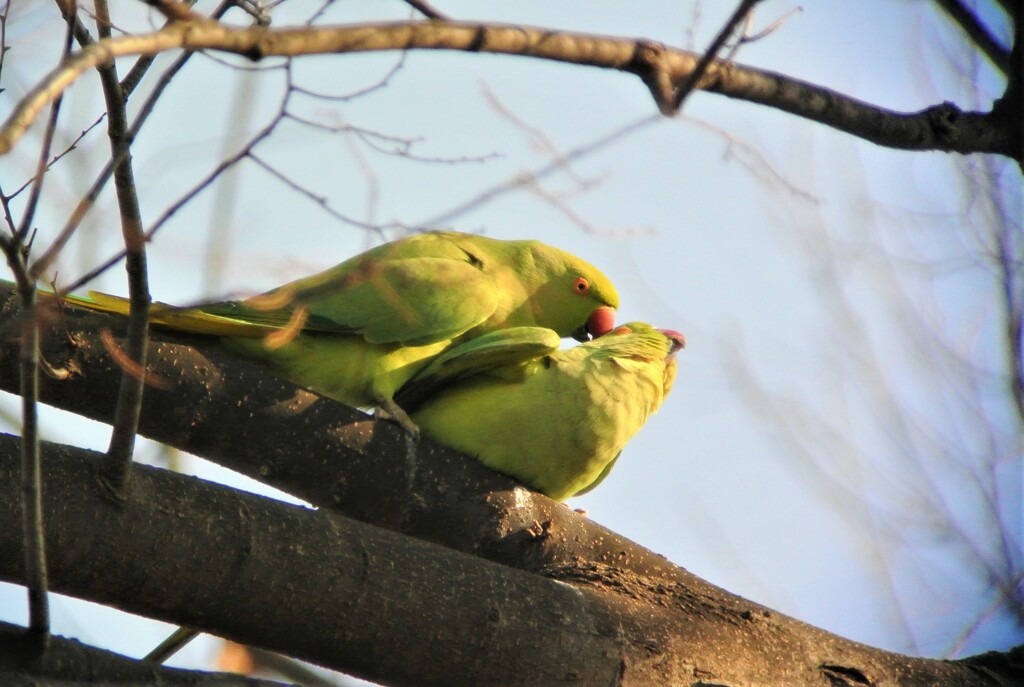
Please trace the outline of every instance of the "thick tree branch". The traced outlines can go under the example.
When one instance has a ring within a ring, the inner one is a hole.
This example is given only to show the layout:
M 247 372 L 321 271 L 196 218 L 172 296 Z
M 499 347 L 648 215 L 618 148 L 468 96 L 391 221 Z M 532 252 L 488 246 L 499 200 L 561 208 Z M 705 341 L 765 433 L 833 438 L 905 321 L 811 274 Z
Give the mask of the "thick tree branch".
M 140 424 L 141 433 L 209 458 L 320 505 L 360 519 L 599 593 L 613 593 L 631 614 L 639 603 L 661 623 L 670 623 L 671 631 L 649 630 L 655 652 L 664 657 L 680 656 L 718 676 L 732 673 L 718 666 L 745 657 L 762 672 L 802 663 L 806 684 L 832 684 L 821 679 L 823 666 L 872 675 L 889 674 L 906 659 L 873 650 L 823 632 L 718 589 L 656 555 L 545 498 L 514 486 L 513 481 L 425 440 L 421 443 L 414 479 L 409 482 L 403 435 L 391 422 L 375 422 L 356 411 L 296 389 L 218 351 L 207 342 L 201 351 L 154 332 L 148 377 L 157 384 L 147 388 Z M 103 346 L 104 328 L 123 326 L 123 319 L 69 308 L 42 330 L 44 356 L 71 373 L 65 381 L 42 379 L 43 401 L 108 422 L 112 416 L 120 370 Z M 15 343 L 0 341 L 0 388 L 16 389 Z M 168 619 L 183 624 L 211 628 L 201 609 Z M 88 479 L 74 482 L 72 488 L 83 492 Z M 307 574 L 291 570 L 290 579 L 307 579 Z
M 52 524 L 54 589 L 153 617 L 200 626 L 235 640 L 261 646 L 391 684 L 442 685 L 652 684 L 791 685 L 881 684 L 974 687 L 1013 684 L 1014 670 L 983 670 L 967 663 L 908 658 L 837 640 L 820 631 L 760 610 L 734 618 L 711 596 L 699 606 L 678 606 L 654 590 L 641 597 L 581 577 L 565 585 L 329 513 L 293 506 L 163 470 L 136 465 L 133 487 L 122 504 L 112 504 L 89 486 L 103 457 L 85 450 L 44 443 L 46 516 Z M 12 552 L 20 546 L 17 530 L 7 525 L 18 518 L 11 477 L 17 472 L 17 437 L 0 437 L 0 577 L 17 582 L 24 572 Z
M 554 31 L 538 28 L 433 21 L 301 28 L 230 27 L 211 20 L 197 19 L 178 21 L 152 33 L 124 36 L 100 41 L 73 54 L 23 98 L 0 130 L 0 154 L 9 152 L 44 107 L 88 69 L 124 55 L 151 55 L 174 49 L 226 51 L 259 60 L 267 57 L 419 49 L 508 54 L 613 69 L 635 74 L 647 84 L 663 112 L 673 110 L 663 99 L 695 69 L 701 55 L 646 41 Z M 846 96 L 826 88 L 764 70 L 717 61 L 712 64 L 699 86 L 704 90 L 780 109 L 888 147 L 911 150 L 939 150 L 964 153 L 987 152 L 1013 157 L 1019 152 L 1012 146 L 1013 125 L 988 113 L 965 112 L 948 102 L 914 113 L 899 113 Z

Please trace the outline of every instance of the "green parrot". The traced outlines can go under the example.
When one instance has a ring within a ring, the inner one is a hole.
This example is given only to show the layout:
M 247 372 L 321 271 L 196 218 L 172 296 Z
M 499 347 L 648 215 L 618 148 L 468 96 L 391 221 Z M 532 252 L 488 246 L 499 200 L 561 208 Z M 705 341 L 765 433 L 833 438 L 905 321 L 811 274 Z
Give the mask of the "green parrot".
M 676 373 L 675 353 L 685 345 L 684 336 L 675 331 L 656 329 L 646 323 L 634 322 L 620 326 L 605 335 L 572 348 L 559 350 L 560 339 L 555 332 L 535 327 L 521 327 L 492 332 L 453 347 L 430 362 L 395 397 L 426 436 L 476 458 L 489 467 L 509 475 L 558 501 L 590 491 L 607 476 L 626 443 L 660 406 L 671 387 Z
M 353 257 L 332 268 L 247 299 L 180 308 L 156 302 L 150 311 L 153 324 L 180 331 L 218 336 L 227 349 L 262 363 L 292 382 L 355 407 L 375 407 L 416 435 L 417 429 L 394 400 L 394 393 L 440 352 L 453 344 L 506 327 L 533 326 L 551 329 L 560 337 L 595 338 L 612 329 L 619 298 L 613 285 L 597 268 L 570 254 L 537 241 L 509 241 L 450 231 L 417 234 L 387 243 Z M 126 314 L 129 303 L 121 298 L 91 291 L 88 298 L 69 296 L 69 302 L 93 309 Z

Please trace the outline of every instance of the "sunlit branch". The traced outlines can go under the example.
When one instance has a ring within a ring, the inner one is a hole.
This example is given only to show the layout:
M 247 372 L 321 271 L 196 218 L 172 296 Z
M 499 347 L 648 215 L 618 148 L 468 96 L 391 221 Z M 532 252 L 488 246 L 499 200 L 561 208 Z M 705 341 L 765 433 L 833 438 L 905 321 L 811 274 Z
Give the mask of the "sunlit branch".
M 646 83 L 681 83 L 697 66 L 700 55 L 646 41 L 525 27 L 430 21 L 299 28 L 230 27 L 208 19 L 173 22 L 159 31 L 104 40 L 74 53 L 27 94 L 0 129 L 0 153 L 8 152 L 36 118 L 41 109 L 91 67 L 125 55 L 150 55 L 174 49 L 226 51 L 258 60 L 266 57 L 421 49 L 507 54 L 618 70 L 638 75 Z M 914 113 L 900 113 L 878 107 L 834 91 L 771 72 L 715 60 L 699 86 L 704 90 L 773 107 L 888 147 L 912 150 L 944 150 L 958 152 L 988 152 L 1014 156 L 1012 125 L 979 112 L 966 112 L 949 102 Z M 651 91 L 657 100 L 662 90 Z

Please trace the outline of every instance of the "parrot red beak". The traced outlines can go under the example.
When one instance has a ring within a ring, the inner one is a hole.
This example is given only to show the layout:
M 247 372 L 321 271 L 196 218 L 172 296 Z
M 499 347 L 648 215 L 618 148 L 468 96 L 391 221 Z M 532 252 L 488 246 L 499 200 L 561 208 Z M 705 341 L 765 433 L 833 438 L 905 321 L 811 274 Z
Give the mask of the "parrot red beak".
M 586 325 L 575 331 L 572 336 L 578 341 L 583 342 L 603 335 L 611 331 L 614 327 L 615 310 L 611 307 L 603 306 L 594 310 L 588 318 Z
M 670 349 L 669 356 L 673 355 L 678 351 L 685 347 L 686 343 L 685 336 L 681 333 L 673 330 L 661 329 L 660 332 L 670 339 L 672 343 Z

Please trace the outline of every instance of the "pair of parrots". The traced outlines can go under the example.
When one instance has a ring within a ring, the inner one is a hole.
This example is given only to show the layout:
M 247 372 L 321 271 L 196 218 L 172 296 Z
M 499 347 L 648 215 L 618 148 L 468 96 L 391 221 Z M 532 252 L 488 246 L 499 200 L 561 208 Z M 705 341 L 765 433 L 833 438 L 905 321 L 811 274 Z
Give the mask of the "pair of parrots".
M 323 272 L 248 299 L 182 308 L 155 303 L 150 312 L 153 325 L 219 337 L 226 349 L 259 362 L 293 383 L 356 407 L 374 407 L 404 426 L 414 437 L 419 431 L 531 486 L 558 501 L 591 490 L 607 475 L 623 447 L 662 402 L 675 377 L 675 354 L 684 344 L 682 335 L 641 323 L 614 326 L 618 296 L 611 282 L 595 267 L 568 253 L 536 241 L 508 241 L 455 232 L 433 232 L 413 235 L 369 250 Z M 126 300 L 94 292 L 87 298 L 68 296 L 69 302 L 96 310 L 127 313 Z M 580 345 L 559 351 L 562 336 L 584 341 Z

